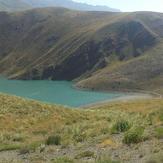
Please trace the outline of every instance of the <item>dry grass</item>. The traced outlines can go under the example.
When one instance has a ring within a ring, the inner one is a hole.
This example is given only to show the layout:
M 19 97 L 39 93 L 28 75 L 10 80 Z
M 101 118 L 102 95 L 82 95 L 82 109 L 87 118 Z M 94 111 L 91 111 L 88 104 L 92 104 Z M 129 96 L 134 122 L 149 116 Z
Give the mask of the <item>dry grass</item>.
M 163 99 L 140 100 L 128 102 L 123 102 L 119 103 L 117 102 L 106 104 L 105 105 L 81 110 L 78 109 L 64 108 L 61 106 L 53 105 L 49 105 L 41 103 L 12 96 L 4 95 L 0 95 L 0 151 L 13 150 L 17 149 L 21 151 L 34 151 L 41 148 L 42 144 L 46 146 L 46 143 L 49 137 L 59 137 L 59 146 L 65 148 L 69 146 L 73 146 L 86 148 L 88 143 L 90 147 L 95 145 L 95 148 L 111 148 L 115 150 L 120 148 L 125 145 L 123 145 L 123 139 L 127 132 L 133 131 L 136 127 L 142 127 L 144 132 L 142 141 L 149 140 L 157 139 L 159 142 L 161 136 L 157 136 L 159 130 L 163 124 Z M 112 133 L 112 129 L 116 122 L 119 122 L 125 120 L 131 125 L 129 131 L 118 133 L 120 137 L 115 136 Z

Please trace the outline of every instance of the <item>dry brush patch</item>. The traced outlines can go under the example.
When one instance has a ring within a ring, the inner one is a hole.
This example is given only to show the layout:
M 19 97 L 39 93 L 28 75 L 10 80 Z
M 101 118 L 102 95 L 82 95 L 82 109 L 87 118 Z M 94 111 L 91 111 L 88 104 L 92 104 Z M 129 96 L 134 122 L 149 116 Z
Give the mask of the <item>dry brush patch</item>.
M 94 159 L 99 155 L 96 150 L 101 149 L 125 150 L 125 148 L 129 148 L 128 144 L 134 147 L 138 143 L 142 144 L 146 141 L 156 141 L 160 143 L 162 139 L 163 111 L 163 100 L 159 99 L 141 100 L 126 102 L 115 102 L 87 109 L 77 109 L 65 108 L 61 106 L 45 104 L 12 96 L 4 95 L 0 95 L 0 151 L 17 150 L 22 154 L 38 151 L 36 150 L 44 151 L 48 146 L 52 146 L 63 149 L 70 148 L 72 147 L 82 151 L 90 151 L 90 153 L 95 153 Z M 78 154 L 72 152 L 74 158 Z M 92 149 L 87 147 L 92 145 Z M 158 147 L 159 152 L 162 147 Z

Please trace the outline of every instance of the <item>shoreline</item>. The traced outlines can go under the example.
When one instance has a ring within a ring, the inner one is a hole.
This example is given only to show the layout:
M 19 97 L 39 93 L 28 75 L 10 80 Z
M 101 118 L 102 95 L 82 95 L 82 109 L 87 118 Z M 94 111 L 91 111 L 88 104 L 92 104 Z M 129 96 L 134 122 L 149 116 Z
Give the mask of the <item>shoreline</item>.
M 86 105 L 78 107 L 81 109 L 88 109 L 100 106 L 103 106 L 113 102 L 126 102 L 135 100 L 148 99 L 154 98 L 155 97 L 149 94 L 134 93 L 130 93 L 133 95 L 127 95 L 122 97 L 118 97 L 116 98 L 110 99 L 103 101 L 99 102 Z M 156 96 L 155 98 L 157 98 Z
M 141 90 L 127 90 L 129 89 L 116 91 L 112 90 L 101 90 L 85 88 L 79 87 L 74 84 L 71 86 L 75 89 L 81 90 L 84 91 L 92 91 L 96 92 L 111 93 L 122 93 L 126 94 L 126 95 L 115 98 L 102 101 L 97 102 L 90 104 L 83 105 L 78 108 L 83 109 L 88 109 L 94 107 L 100 106 L 103 105 L 107 105 L 108 103 L 115 102 L 125 102 L 133 100 L 149 99 L 154 98 L 161 98 L 159 99 L 163 98 L 163 95 L 156 92 Z
M 130 89 L 126 89 L 116 90 L 109 89 L 111 90 L 107 89 L 106 90 L 100 89 L 102 90 L 94 88 L 78 87 L 75 82 L 74 82 L 72 86 L 72 88 L 77 89 L 83 91 L 91 91 L 95 92 L 110 93 L 117 93 L 136 94 L 151 95 L 151 96 L 156 97 L 163 98 L 163 94 L 160 94 L 156 92 L 152 91 L 137 89 L 132 89 L 134 90 Z
M 67 107 L 78 108 L 80 109 L 85 108 L 90 108 L 96 106 L 98 106 L 106 104 L 117 101 L 121 102 L 126 101 L 141 99 L 158 98 L 162 98 L 162 95 L 156 92 L 141 90 L 123 90 L 125 89 L 119 90 L 107 90 L 109 89 L 104 90 L 94 89 L 82 87 L 78 87 L 75 82 L 72 82 L 70 86 L 73 90 L 74 89 L 82 91 L 94 92 L 109 93 L 117 93 L 122 94 L 113 98 L 109 98 L 109 97 L 99 101 L 98 100 L 94 100 L 93 102 L 86 103 L 82 103 L 75 107 L 74 106 L 70 106 L 61 104 L 57 104 L 58 105 L 62 105 Z M 36 99 L 35 98 L 31 98 L 23 96 L 18 96 L 24 98 L 31 100 L 42 102 L 42 103 L 46 104 L 57 105 L 55 104 L 57 103 L 49 102 L 45 101 Z M 4 94 L 14 95 L 16 96 L 18 95 L 7 93 L 1 92 Z

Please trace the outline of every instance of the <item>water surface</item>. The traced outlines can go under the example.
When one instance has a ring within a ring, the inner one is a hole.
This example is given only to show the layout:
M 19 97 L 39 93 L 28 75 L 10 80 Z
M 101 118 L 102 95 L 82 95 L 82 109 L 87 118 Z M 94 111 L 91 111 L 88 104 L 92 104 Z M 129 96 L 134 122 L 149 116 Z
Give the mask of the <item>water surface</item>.
M 8 80 L 1 78 L 0 79 L 0 92 L 19 96 L 36 100 L 43 101 L 43 102 L 59 104 L 74 107 L 84 106 L 85 105 L 99 102 L 107 100 L 115 99 L 116 98 L 125 95 L 122 93 L 109 93 L 101 92 L 87 91 L 75 89 L 72 82 L 64 81 L 42 81 L 44 80 L 38 81 L 30 81 L 12 80 Z

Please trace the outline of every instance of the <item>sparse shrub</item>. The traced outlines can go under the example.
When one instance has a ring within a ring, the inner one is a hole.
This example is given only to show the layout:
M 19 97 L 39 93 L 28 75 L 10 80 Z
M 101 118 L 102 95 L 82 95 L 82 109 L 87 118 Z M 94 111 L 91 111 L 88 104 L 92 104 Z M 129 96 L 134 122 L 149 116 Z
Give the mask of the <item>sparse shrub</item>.
M 127 131 L 130 129 L 130 125 L 128 121 L 124 120 L 120 120 L 118 121 L 112 126 L 111 133 L 114 134 Z
M 75 163 L 72 159 L 65 157 L 60 157 L 62 158 L 57 158 L 51 161 L 54 163 Z
M 73 135 L 73 139 L 77 142 L 83 142 L 86 138 L 87 137 L 85 132 L 80 130 L 79 128 L 75 128 L 73 132 L 74 132 Z
M 161 121 L 163 121 L 163 110 L 160 110 L 159 115 L 160 122 Z
M 41 135 L 45 136 L 48 132 L 45 130 L 42 130 L 38 131 L 33 131 L 32 133 L 35 135 Z
M 123 140 L 124 143 L 127 144 L 138 143 L 142 141 L 143 141 L 144 137 L 143 138 L 144 129 L 140 127 L 136 128 L 134 128 L 125 133 Z
M 153 116 L 154 115 L 150 114 L 147 116 L 147 119 L 148 125 L 152 125 L 153 123 Z
M 30 144 L 29 144 L 20 148 L 19 153 L 19 154 L 23 155 L 31 152 L 35 152 L 38 147 L 40 146 L 40 142 L 35 142 Z
M 54 136 L 49 136 L 47 140 L 46 139 L 46 144 L 49 145 L 60 145 L 61 143 L 61 137 L 58 135 Z
M 107 121 L 110 122 L 113 120 L 109 117 L 107 117 Z
M 25 139 L 26 138 L 21 135 L 17 134 L 13 136 L 12 140 L 15 142 L 23 142 Z
M 79 154 L 75 156 L 75 159 L 88 158 L 94 158 L 95 156 L 94 152 L 90 151 L 85 151 L 81 153 L 79 153 Z
M 30 153 L 30 149 L 27 147 L 23 147 L 25 148 L 20 149 L 19 153 L 20 155 L 24 155 Z
M 20 149 L 20 145 L 14 144 L 0 144 L 0 152 L 4 151 L 15 150 Z
M 105 135 L 105 134 L 109 133 L 109 128 L 105 127 L 103 128 L 101 128 L 101 133 Z
M 157 154 L 149 157 L 151 157 L 152 158 L 148 159 L 149 160 L 144 163 L 162 163 L 163 161 L 163 153 L 159 153 L 161 154 Z
M 157 138 L 162 139 L 163 139 L 163 127 L 160 127 L 155 129 L 156 135 Z
M 114 161 L 109 158 L 110 157 L 104 156 L 102 157 L 101 157 L 97 159 L 96 159 L 95 163 L 121 163 L 118 161 Z

